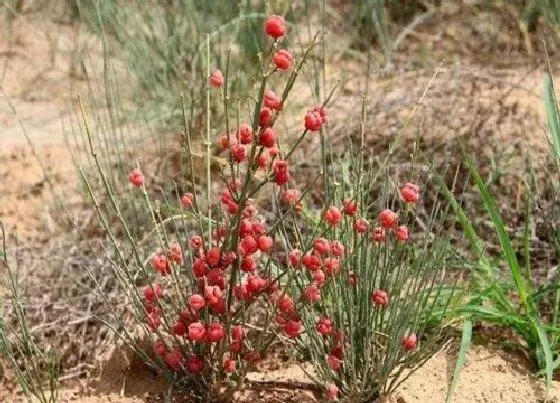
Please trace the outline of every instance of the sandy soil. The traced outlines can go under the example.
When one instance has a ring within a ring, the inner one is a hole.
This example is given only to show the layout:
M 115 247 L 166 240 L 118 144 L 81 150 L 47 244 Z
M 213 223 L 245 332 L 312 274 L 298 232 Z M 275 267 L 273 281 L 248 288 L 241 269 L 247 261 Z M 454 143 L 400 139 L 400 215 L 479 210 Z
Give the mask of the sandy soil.
M 542 402 L 545 396 L 544 383 L 533 376 L 527 366 L 527 362 L 520 356 L 500 349 L 495 346 L 474 345 L 470 351 L 453 399 L 454 403 L 493 403 L 497 402 L 512 403 Z M 100 382 L 83 382 L 62 390 L 60 399 L 65 402 L 75 401 L 96 403 L 101 402 L 110 402 L 123 403 L 147 401 L 151 402 L 162 401 L 165 394 L 171 391 L 168 386 L 160 381 L 137 360 L 129 356 L 125 359 L 118 353 L 101 366 Z M 249 387 L 235 397 L 237 402 L 294 402 L 305 403 L 326 401 L 322 396 L 312 391 L 296 386 L 309 384 L 304 371 L 296 364 L 291 364 L 279 369 L 250 373 L 248 377 Z M 401 385 L 394 394 L 385 398 L 384 403 L 445 403 L 448 382 L 451 378 L 456 359 L 457 345 L 451 347 L 438 353 Z M 549 402 L 560 402 L 560 382 L 555 381 L 548 394 Z M 170 393 L 174 401 L 187 401 L 178 393 Z M 306 370 L 310 370 L 309 365 L 305 364 Z

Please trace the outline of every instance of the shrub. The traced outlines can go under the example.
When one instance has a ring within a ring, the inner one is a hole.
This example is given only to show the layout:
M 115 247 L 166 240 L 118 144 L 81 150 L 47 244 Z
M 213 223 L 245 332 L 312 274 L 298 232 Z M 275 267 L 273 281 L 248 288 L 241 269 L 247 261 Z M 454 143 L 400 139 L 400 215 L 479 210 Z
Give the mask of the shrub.
M 266 354 L 271 343 L 278 338 L 295 340 L 314 358 L 320 382 L 333 381 L 347 398 L 365 401 L 397 385 L 397 373 L 414 367 L 430 354 L 441 339 L 436 333 L 425 338 L 427 312 L 433 308 L 444 282 L 443 270 L 448 257 L 447 242 L 432 235 L 436 208 L 416 247 L 407 242 L 413 217 L 411 205 L 419 200 L 419 188 L 407 183 L 400 194 L 407 206 L 399 215 L 385 208 L 380 215 L 380 226 L 369 235 L 354 232 L 368 226 L 366 220 L 353 222 L 358 209 L 366 219 L 368 190 L 375 175 L 366 183 L 362 162 L 351 195 L 338 206 L 327 207 L 319 219 L 313 219 L 313 210 L 304 208 L 303 199 L 309 189 L 295 190 L 290 158 L 306 137 L 323 131 L 328 119 L 328 98 L 302 115 L 302 132 L 291 141 L 278 135 L 275 123 L 282 112 L 295 81 L 315 43 L 315 38 L 303 53 L 295 56 L 281 46 L 287 27 L 282 17 L 270 16 L 263 27 L 272 40 L 262 59 L 260 84 L 249 123 L 243 122 L 240 111 L 232 108 L 229 69 L 210 71 L 210 55 L 207 59 L 206 192 L 196 187 L 172 200 L 163 195 L 154 202 L 141 169 L 131 167 L 128 183 L 143 199 L 154 229 L 142 240 L 136 239 L 123 218 L 118 200 L 100 164 L 97 169 L 125 238 L 122 242 L 115 234 L 115 225 L 109 223 L 86 176 L 81 174 L 113 249 L 112 270 L 132 308 L 133 320 L 154 349 L 145 352 L 134 331 L 118 317 L 112 325 L 122 339 L 163 376 L 205 401 L 217 393 L 227 399 L 242 385 L 247 371 Z M 217 94 L 222 102 L 226 134 L 217 140 L 226 157 L 219 176 L 223 185 L 218 195 L 213 191 L 212 154 L 212 99 Z M 315 329 L 317 315 L 326 317 L 320 328 L 336 330 L 339 345 L 325 344 Z M 192 164 L 192 141 L 185 113 L 185 153 Z M 259 208 L 255 200 L 270 194 L 273 214 Z M 285 82 L 283 91 L 277 95 L 268 87 L 273 77 Z M 238 114 L 237 125 L 230 124 L 231 112 Z M 160 214 L 163 208 L 174 213 L 165 218 Z M 342 366 L 335 375 L 327 366 Z M 329 396 L 335 396 L 334 386 L 327 390 Z M 330 360 L 322 355 L 329 346 Z M 91 156 L 98 162 L 92 142 Z M 389 198 L 385 202 L 392 206 L 397 201 Z M 303 264 L 308 271 L 295 269 Z M 316 284 L 309 288 L 310 277 Z M 336 188 L 334 181 L 327 188 Z

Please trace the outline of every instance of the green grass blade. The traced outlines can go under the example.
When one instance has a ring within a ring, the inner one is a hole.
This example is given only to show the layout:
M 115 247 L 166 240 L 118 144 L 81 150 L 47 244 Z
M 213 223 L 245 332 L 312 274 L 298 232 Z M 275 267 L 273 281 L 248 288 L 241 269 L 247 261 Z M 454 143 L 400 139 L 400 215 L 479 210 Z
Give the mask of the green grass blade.
M 545 93 L 545 101 L 548 124 L 552 139 L 552 145 L 554 154 L 557 160 L 560 162 L 560 118 L 555 95 L 553 82 L 550 74 L 546 74 L 544 83 Z
M 541 346 L 545 361 L 546 392 L 544 401 L 548 401 L 548 393 L 552 384 L 553 371 L 554 367 L 553 357 L 550 345 L 547 334 L 543 327 L 541 325 L 540 320 L 536 317 L 532 317 L 531 321 L 537 332 L 539 340 Z
M 535 309 L 533 301 L 530 297 L 530 290 L 525 278 L 523 277 L 517 257 L 504 223 L 501 217 L 495 200 L 490 193 L 480 174 L 466 153 L 463 151 L 465 161 L 472 177 L 483 199 L 484 205 L 486 210 L 489 214 L 498 236 L 501 248 L 510 270 L 521 301 L 523 305 L 530 313 L 534 313 Z
M 470 348 L 472 336 L 472 320 L 466 320 L 463 325 L 462 335 L 461 340 L 460 348 L 456 362 L 452 379 L 447 392 L 446 403 L 451 403 L 453 399 L 453 395 L 459 380 L 460 373 L 465 362 L 467 354 Z

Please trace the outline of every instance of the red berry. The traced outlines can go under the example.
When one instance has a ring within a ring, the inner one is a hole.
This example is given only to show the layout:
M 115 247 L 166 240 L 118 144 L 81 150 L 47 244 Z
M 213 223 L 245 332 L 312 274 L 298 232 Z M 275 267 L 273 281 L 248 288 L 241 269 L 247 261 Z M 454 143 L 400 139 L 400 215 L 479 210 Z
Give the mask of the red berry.
M 271 109 L 267 107 L 263 107 L 260 111 L 259 116 L 259 126 L 263 127 L 267 127 L 271 123 L 272 117 L 273 114 Z
M 321 318 L 318 322 L 316 326 L 316 330 L 323 336 L 327 336 L 331 334 L 333 329 L 333 325 L 331 320 L 327 318 Z
M 360 234 L 366 233 L 369 225 L 367 221 L 361 218 L 359 218 L 354 222 L 353 227 L 356 232 Z
M 268 252 L 272 249 L 273 245 L 273 239 L 269 236 L 261 235 L 263 236 L 258 237 L 257 239 L 258 249 L 263 252 Z
M 154 343 L 153 349 L 156 355 L 163 357 L 166 355 L 167 350 L 166 346 L 164 342 L 160 340 L 159 340 Z
M 169 274 L 170 270 L 170 268 L 168 260 L 166 256 L 162 254 L 158 254 L 153 256 L 152 261 L 152 267 L 157 271 L 163 276 Z
M 313 285 L 308 285 L 305 289 L 303 293 L 303 297 L 305 301 L 313 303 L 319 301 L 321 298 L 320 290 L 314 285 L 312 284 Z
M 395 227 L 398 221 L 398 216 L 396 213 L 389 209 L 385 209 L 380 212 L 379 217 L 379 221 L 382 227 L 386 229 L 389 229 Z
M 197 356 L 190 356 L 186 361 L 186 367 L 188 372 L 195 374 L 201 373 L 204 369 L 204 360 L 201 358 Z
M 195 322 L 188 325 L 188 339 L 194 342 L 199 342 L 204 340 L 206 336 L 206 330 L 204 325 L 200 322 Z
M 226 373 L 230 373 L 235 372 L 236 368 L 236 361 L 233 359 L 228 357 L 224 362 L 223 366 Z
M 302 326 L 300 321 L 296 321 L 290 320 L 285 323 L 283 327 L 284 332 L 288 337 L 293 338 L 297 337 L 300 334 L 301 330 L 301 326 Z
M 223 75 L 221 71 L 217 69 L 211 73 L 211 74 L 209 78 L 209 83 L 212 87 L 217 88 L 219 88 L 223 86 L 225 80 Z
M 274 54 L 272 59 L 274 64 L 278 70 L 284 71 L 289 69 L 292 67 L 293 63 L 293 58 L 292 54 L 288 51 L 284 49 L 280 49 Z
M 171 369 L 176 371 L 180 369 L 183 361 L 183 357 L 181 351 L 178 349 L 173 350 L 173 351 L 166 353 L 165 357 L 165 361 L 166 363 Z
M 184 335 L 186 332 L 186 327 L 182 322 L 178 321 L 173 324 L 173 334 L 180 336 Z
M 406 336 L 404 336 L 401 342 L 404 349 L 409 351 L 414 349 L 416 348 L 417 340 L 417 336 L 413 333 L 410 334 Z
M 136 187 L 141 187 L 144 183 L 144 176 L 140 170 L 141 169 L 135 168 L 129 174 L 128 179 L 131 184 Z
M 407 203 L 413 204 L 417 202 L 419 199 L 419 188 L 417 185 L 410 183 L 406 183 L 403 187 L 400 192 L 401 198 Z
M 313 271 L 320 269 L 322 265 L 321 259 L 319 257 L 309 253 L 308 253 L 302 258 L 302 263 L 308 270 Z
M 274 91 L 270 90 L 266 90 L 263 96 L 263 102 L 265 106 L 266 107 L 271 109 L 272 110 L 281 110 L 282 108 L 282 100 Z
M 203 296 L 199 294 L 194 294 L 189 297 L 188 302 L 189 306 L 192 310 L 197 311 L 201 309 L 205 306 L 205 300 Z
M 223 339 L 225 335 L 223 327 L 220 323 L 216 322 L 212 322 L 209 326 L 207 330 L 207 336 L 209 341 L 212 342 L 218 342 Z
M 350 199 L 345 199 L 343 202 L 343 212 L 347 215 L 352 216 L 357 212 L 357 208 L 358 206 L 356 200 Z
M 246 158 L 247 157 L 246 152 L 246 148 L 242 145 L 237 144 L 233 144 L 230 149 L 230 152 L 234 161 L 238 163 L 239 163 L 243 162 Z
M 396 229 L 395 234 L 396 238 L 400 241 L 404 241 L 408 240 L 409 234 L 408 226 L 402 225 Z
M 342 363 L 340 359 L 336 356 L 330 353 L 327 360 L 330 367 L 332 369 L 335 371 L 337 371 L 341 369 Z
M 155 283 L 151 285 L 147 285 L 144 289 L 144 296 L 146 300 L 146 301 L 151 302 L 155 301 L 157 296 L 157 298 L 159 298 L 163 297 L 163 290 L 159 284 Z
M 239 135 L 240 143 L 246 145 L 246 144 L 250 144 L 252 140 L 252 129 L 250 125 L 246 123 L 242 123 L 240 126 L 239 131 Z
M 259 138 L 259 144 L 264 147 L 270 148 L 274 146 L 276 142 L 276 135 L 274 131 L 271 127 L 267 127 L 261 134 Z
M 331 206 L 325 213 L 325 217 L 324 215 L 325 220 L 329 226 L 336 226 L 341 221 L 342 217 L 342 215 L 340 211 L 337 207 L 333 206 Z
M 330 245 L 329 241 L 324 238 L 316 238 L 313 242 L 313 248 L 316 253 L 321 256 L 328 254 L 330 251 Z
M 180 202 L 181 206 L 185 209 L 190 209 L 192 206 L 194 197 L 192 193 L 186 193 L 181 197 Z
M 333 383 L 327 386 L 327 397 L 331 400 L 338 400 L 339 391 L 340 391 L 338 387 Z
M 205 258 L 206 260 L 207 265 L 211 267 L 215 267 L 219 265 L 221 260 L 221 252 L 220 248 L 216 247 L 215 247 L 207 251 Z
M 371 298 L 372 302 L 377 306 L 382 306 L 380 307 L 386 306 L 389 302 L 389 298 L 387 292 L 383 290 L 377 290 L 372 293 Z
M 285 19 L 281 16 L 276 15 L 272 15 L 267 18 L 265 25 L 265 33 L 273 38 L 277 39 L 285 35 L 286 31 Z

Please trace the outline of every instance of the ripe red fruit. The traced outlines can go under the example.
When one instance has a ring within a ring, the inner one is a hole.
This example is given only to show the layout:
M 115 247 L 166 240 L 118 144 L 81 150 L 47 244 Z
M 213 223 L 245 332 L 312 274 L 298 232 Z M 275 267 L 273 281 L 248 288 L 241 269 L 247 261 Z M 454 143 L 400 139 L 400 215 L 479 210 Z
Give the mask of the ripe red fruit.
M 315 271 L 321 268 L 322 264 L 321 259 L 317 256 L 307 253 L 302 259 L 302 263 L 307 269 L 311 271 Z
M 289 320 L 285 324 L 284 323 L 283 330 L 287 337 L 294 338 L 298 336 L 299 336 L 301 329 L 301 322 L 299 321 Z
M 246 144 L 250 144 L 252 140 L 252 129 L 250 125 L 246 123 L 242 123 L 240 126 L 239 131 L 239 137 L 240 143 L 246 145 Z
M 293 312 L 295 307 L 294 301 L 291 297 L 287 295 L 283 295 L 278 299 L 277 304 L 279 310 L 285 314 L 289 314 Z
M 272 249 L 273 245 L 273 239 L 269 236 L 263 235 L 257 238 L 258 249 L 263 252 L 268 252 Z
M 248 235 L 241 240 L 240 245 L 240 246 L 245 254 L 251 254 L 255 253 L 258 249 L 258 244 L 254 237 L 250 235 Z
M 265 27 L 264 27 L 266 34 L 275 39 L 278 39 L 286 34 L 286 26 L 284 18 L 281 16 L 276 15 L 272 15 L 267 18 L 265 23 Z
M 313 303 L 319 301 L 321 298 L 320 290 L 314 285 L 312 284 L 306 287 L 303 293 L 303 297 L 305 301 Z
M 417 185 L 410 183 L 406 183 L 401 190 L 400 193 L 401 198 L 407 203 L 413 204 L 417 202 L 418 201 L 420 196 L 419 193 L 419 188 Z
M 378 306 L 382 307 L 387 305 L 389 301 L 389 298 L 387 292 L 383 290 L 377 290 L 372 293 L 371 298 L 372 302 L 377 306 Z
M 343 202 L 343 212 L 347 215 L 352 216 L 357 212 L 358 204 L 357 206 L 357 201 L 352 199 L 345 199 Z
M 182 350 L 176 349 L 172 351 L 165 354 L 165 361 L 166 363 L 171 369 L 176 371 L 180 369 L 183 361 L 183 357 L 181 351 Z
M 366 233 L 369 225 L 367 221 L 361 218 L 359 218 L 354 222 L 353 227 L 356 232 L 360 234 Z
M 189 244 L 192 249 L 197 250 L 203 247 L 203 239 L 199 236 L 196 235 L 192 237 Z
M 410 334 L 402 338 L 401 343 L 404 349 L 409 351 L 415 349 L 417 344 L 417 336 L 413 333 Z
M 268 165 L 270 161 L 270 159 L 267 153 L 264 152 L 262 153 L 256 157 L 256 163 L 259 168 L 266 168 Z
M 135 168 L 129 174 L 128 179 L 131 184 L 136 187 L 141 187 L 144 183 L 144 176 L 140 170 L 141 169 Z
M 204 340 L 206 336 L 206 330 L 204 325 L 200 322 L 195 322 L 188 325 L 188 339 L 194 342 L 199 342 Z
M 265 106 L 266 107 L 271 109 L 272 110 L 281 110 L 282 108 L 282 98 L 279 96 L 273 91 L 269 89 L 270 90 L 266 90 L 263 96 L 263 102 Z
M 300 197 L 300 193 L 298 190 L 294 189 L 286 189 L 282 194 L 282 199 L 283 203 L 288 204 L 294 204 L 298 201 Z
M 166 256 L 162 254 L 157 254 L 152 257 L 152 267 L 157 271 L 163 276 L 169 274 L 170 270 L 170 268 L 168 260 Z
M 333 383 L 327 387 L 327 397 L 331 400 L 338 400 L 339 388 Z
M 204 289 L 204 296 L 207 301 L 211 304 L 215 304 L 218 303 L 222 296 L 222 290 L 217 286 L 206 286 Z
M 398 220 L 398 216 L 396 213 L 389 209 L 383 209 L 379 214 L 379 221 L 382 227 L 386 229 L 394 228 L 397 224 Z
M 316 330 L 323 336 L 327 336 L 331 334 L 333 329 L 333 325 L 331 320 L 327 318 L 321 318 L 318 322 L 316 326 Z
M 287 161 L 282 160 L 278 160 L 274 166 L 275 179 L 276 185 L 281 186 L 285 184 L 289 181 L 290 177 L 289 170 L 289 165 Z
M 196 258 L 192 266 L 192 270 L 195 277 L 200 278 L 208 274 L 209 269 L 202 258 Z
M 285 71 L 291 68 L 293 64 L 293 58 L 292 54 L 288 51 L 284 49 L 280 49 L 273 55 L 272 60 L 274 64 L 278 70 Z
M 315 284 L 320 287 L 324 284 L 325 280 L 325 273 L 320 269 L 313 271 L 313 276 Z
M 260 111 L 259 116 L 259 125 L 262 127 L 268 127 L 271 122 L 273 113 L 271 109 L 267 107 L 263 107 Z
M 327 360 L 329 365 L 332 370 L 337 371 L 341 369 L 342 364 L 341 360 L 335 355 L 330 353 Z
M 209 83 L 212 87 L 217 88 L 218 88 L 222 87 L 225 81 L 224 77 L 222 73 L 219 69 L 215 69 L 210 75 L 209 78 Z
M 173 334 L 175 334 L 177 336 L 181 336 L 185 334 L 186 332 L 186 327 L 182 322 L 178 321 L 173 324 Z
M 164 342 L 160 340 L 159 340 L 154 343 L 153 349 L 156 355 L 163 357 L 166 355 L 167 350 L 166 346 Z
M 375 242 L 384 242 L 386 238 L 386 232 L 383 228 L 379 227 L 375 227 L 377 228 L 374 228 L 372 237 Z
M 246 152 L 246 148 L 242 145 L 237 144 L 233 144 L 230 149 L 230 152 L 234 161 L 238 163 L 239 163 L 243 162 L 246 158 L 247 157 Z
M 212 322 L 209 326 L 207 330 L 207 337 L 210 342 L 217 342 L 221 341 L 224 337 L 225 335 L 223 327 L 220 323 L 216 322 Z
M 151 302 L 155 301 L 157 296 L 157 298 L 159 298 L 163 297 L 163 290 L 162 288 L 159 284 L 155 283 L 151 285 L 147 285 L 144 289 L 144 296 L 146 300 L 146 301 Z
M 252 223 L 252 229 L 254 234 L 257 235 L 264 235 L 266 232 L 266 226 L 264 222 L 259 222 Z
M 302 255 L 302 251 L 298 249 L 294 249 L 288 253 L 288 261 L 289 265 L 295 268 L 296 267 L 300 264 L 301 259 Z
M 226 373 L 230 373 L 235 372 L 236 368 L 236 361 L 233 359 L 228 357 L 224 362 L 223 366 L 224 370 Z
M 230 141 L 235 142 L 235 139 L 228 139 L 228 135 L 224 135 L 220 137 L 220 145 L 222 149 L 222 150 L 226 150 L 229 147 Z
M 259 138 L 259 144 L 264 147 L 269 148 L 273 147 L 275 145 L 276 141 L 276 135 L 274 131 L 271 127 L 267 127 L 261 134 Z
M 194 197 L 192 193 L 186 193 L 181 197 L 180 202 L 181 206 L 185 209 L 190 209 L 192 206 Z
M 201 373 L 204 369 L 204 360 L 201 358 L 197 356 L 190 356 L 186 361 L 186 368 L 188 372 L 195 374 Z
M 183 252 L 181 246 L 176 242 L 172 242 L 167 253 L 168 258 L 175 262 L 175 263 L 180 264 L 183 262 Z
M 206 262 L 210 267 L 215 267 L 219 265 L 221 260 L 221 252 L 220 248 L 216 247 L 209 249 L 205 256 Z
M 395 232 L 395 235 L 398 241 L 404 241 L 408 240 L 409 236 L 409 231 L 407 226 L 403 225 L 402 225 L 398 227 Z
M 334 257 L 342 257 L 344 254 L 345 249 L 343 244 L 339 241 L 337 240 L 333 240 L 335 241 L 332 241 L 330 246 L 331 252 Z
M 238 210 L 238 206 L 236 202 L 231 201 L 227 203 L 227 210 L 229 214 L 236 214 Z
M 321 256 L 328 254 L 330 251 L 330 245 L 329 241 L 324 238 L 316 238 L 313 242 L 313 248 L 316 253 Z
M 328 257 L 324 259 L 324 271 L 326 275 L 327 276 L 331 277 L 338 273 L 338 272 L 340 268 L 340 263 L 338 259 L 333 257 Z
M 320 130 L 323 124 L 327 121 L 328 117 L 328 113 L 326 108 L 321 106 L 317 106 L 307 112 L 304 120 L 305 124 L 305 128 L 310 131 L 316 131 Z
M 201 309 L 205 306 L 205 300 L 203 296 L 199 294 L 194 294 L 189 297 L 188 302 L 189 306 L 192 310 L 197 311 Z
M 207 275 L 207 284 L 210 286 L 215 286 L 219 288 L 221 290 L 223 290 L 225 286 L 225 280 L 221 268 L 216 268 L 209 270 L 209 271 Z
M 253 254 L 249 254 L 244 257 L 241 263 L 241 269 L 245 272 L 252 273 L 253 271 L 254 273 L 257 268 L 257 264 L 255 258 Z

